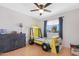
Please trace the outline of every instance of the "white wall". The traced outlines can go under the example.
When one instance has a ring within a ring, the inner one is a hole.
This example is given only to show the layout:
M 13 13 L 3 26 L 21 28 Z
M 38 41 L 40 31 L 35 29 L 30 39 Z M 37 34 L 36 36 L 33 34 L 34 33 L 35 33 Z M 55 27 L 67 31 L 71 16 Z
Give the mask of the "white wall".
M 1 6 L 0 7 L 0 28 L 3 29 L 1 28 L 6 28 L 11 30 L 15 30 L 19 31 L 18 23 L 19 25 L 19 23 L 23 23 L 24 27 L 23 28 L 23 32 L 27 33 L 26 34 L 27 39 L 26 40 L 28 39 L 28 34 L 29 26 L 30 28 L 33 23 L 34 23 L 39 25 L 42 29 L 43 32 L 43 25 L 44 25 L 43 21 L 41 21 L 31 17 L 24 14 L 19 13 L 11 10 L 7 8 L 5 8 Z M 54 20 L 61 16 L 64 16 L 64 20 L 63 23 L 64 21 L 63 26 L 63 37 L 64 45 L 65 47 L 69 47 L 69 43 L 78 44 L 79 44 L 79 26 L 78 28 L 79 22 L 79 9 L 75 9 L 77 10 L 74 10 L 60 14 L 52 16 L 45 18 L 47 20 Z
M 79 9 L 75 9 L 77 10 L 74 10 L 60 14 L 52 16 L 45 18 L 48 20 L 54 20 L 61 16 L 64 16 L 63 23 L 63 43 L 65 44 L 62 44 L 66 47 L 67 47 L 71 46 L 69 45 L 70 43 L 75 44 L 79 44 L 79 25 L 78 27 L 79 23 Z
M 23 32 L 26 33 L 26 39 L 27 37 L 26 41 L 28 39 L 29 29 L 30 28 L 32 24 L 36 24 L 39 25 L 40 21 L 36 19 L 31 17 L 24 14 L 19 13 L 4 7 L 0 6 L 0 29 L 7 29 L 11 31 L 13 31 L 14 30 L 19 32 L 20 30 L 20 28 L 18 26 L 19 23 L 23 23 Z
M 79 9 L 75 10 L 74 10 L 65 14 L 64 16 L 64 20 L 63 31 L 64 40 L 65 46 L 69 46 L 70 45 L 66 42 L 69 42 L 73 44 L 79 44 L 79 26 L 78 28 L 79 22 Z

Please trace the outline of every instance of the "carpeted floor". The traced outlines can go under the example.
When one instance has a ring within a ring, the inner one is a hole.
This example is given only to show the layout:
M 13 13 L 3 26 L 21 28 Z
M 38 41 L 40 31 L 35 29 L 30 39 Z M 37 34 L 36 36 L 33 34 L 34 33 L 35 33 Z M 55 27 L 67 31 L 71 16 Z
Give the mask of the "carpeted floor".
M 4 53 L 1 53 L 0 56 L 57 56 L 50 51 L 46 52 L 42 50 L 41 46 L 35 45 L 36 44 L 32 45 L 25 45 L 27 46 L 16 50 Z M 70 54 L 70 50 L 67 48 L 65 48 L 63 47 L 60 52 L 59 55 L 62 56 L 69 56 Z

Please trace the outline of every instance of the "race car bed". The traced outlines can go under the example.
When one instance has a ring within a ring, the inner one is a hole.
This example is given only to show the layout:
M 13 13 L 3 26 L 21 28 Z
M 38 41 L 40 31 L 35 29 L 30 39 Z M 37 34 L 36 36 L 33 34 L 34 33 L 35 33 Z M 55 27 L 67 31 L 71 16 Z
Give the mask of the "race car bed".
M 50 37 L 51 38 L 45 37 L 47 38 L 43 37 L 42 36 L 41 31 L 39 27 L 32 27 L 34 28 L 30 28 L 30 35 L 29 44 L 31 45 L 35 43 L 42 46 L 42 48 L 44 51 L 48 51 L 53 48 L 54 48 L 54 49 L 57 53 L 60 49 L 59 47 L 61 44 L 61 40 L 58 36 Z

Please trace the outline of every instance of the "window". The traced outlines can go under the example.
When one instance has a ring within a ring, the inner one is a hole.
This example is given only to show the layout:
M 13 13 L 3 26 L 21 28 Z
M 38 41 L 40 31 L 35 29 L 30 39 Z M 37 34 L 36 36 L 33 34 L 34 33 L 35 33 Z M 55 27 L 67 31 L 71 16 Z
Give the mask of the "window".
M 58 33 L 59 31 L 59 20 L 50 20 L 52 21 L 47 21 L 47 32 L 54 33 Z

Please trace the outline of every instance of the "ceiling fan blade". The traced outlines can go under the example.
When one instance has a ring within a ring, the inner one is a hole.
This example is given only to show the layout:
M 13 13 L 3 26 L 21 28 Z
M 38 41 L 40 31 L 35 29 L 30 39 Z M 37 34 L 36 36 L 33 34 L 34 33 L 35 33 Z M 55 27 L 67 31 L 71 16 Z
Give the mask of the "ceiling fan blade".
M 50 10 L 44 9 L 44 11 L 48 12 L 52 12 Z
M 31 12 L 40 10 L 38 9 L 34 9 L 36 10 L 30 10 Z
M 44 8 L 45 8 L 52 4 L 53 3 L 49 3 L 45 4 Z
M 39 5 L 37 3 L 33 3 L 38 7 L 39 9 Z

